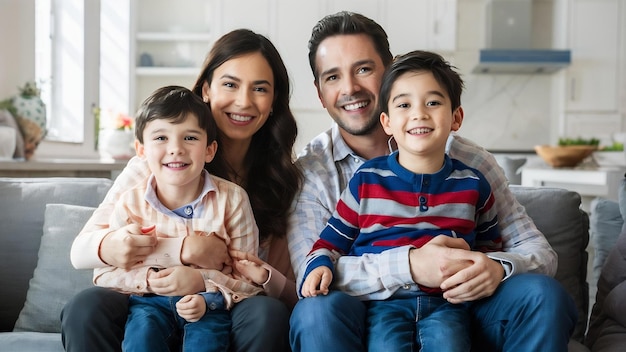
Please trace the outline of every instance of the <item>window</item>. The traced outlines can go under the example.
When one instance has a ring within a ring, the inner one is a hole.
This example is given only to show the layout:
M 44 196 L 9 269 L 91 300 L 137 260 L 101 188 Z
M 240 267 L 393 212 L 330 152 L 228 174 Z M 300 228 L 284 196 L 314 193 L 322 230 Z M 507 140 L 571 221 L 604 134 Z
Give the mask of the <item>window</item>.
M 130 0 L 103 1 L 99 0 L 35 0 L 35 13 L 36 79 L 41 89 L 41 96 L 47 108 L 47 123 L 48 133 L 45 140 L 46 150 L 38 150 L 38 154 L 96 157 L 95 144 L 96 126 L 92 111 L 95 106 L 103 106 L 120 111 L 128 110 L 129 74 L 129 34 Z

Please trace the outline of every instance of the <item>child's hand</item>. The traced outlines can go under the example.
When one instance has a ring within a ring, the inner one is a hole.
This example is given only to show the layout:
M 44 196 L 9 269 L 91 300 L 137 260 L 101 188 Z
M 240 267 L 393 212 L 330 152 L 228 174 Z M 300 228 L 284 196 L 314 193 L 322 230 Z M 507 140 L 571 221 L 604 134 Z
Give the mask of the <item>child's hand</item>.
M 100 257 L 106 263 L 112 266 L 125 269 L 129 269 L 135 265 L 143 263 L 147 256 L 153 252 L 156 247 L 158 241 L 154 230 L 154 226 L 143 228 L 136 224 L 129 224 L 106 235 L 102 241 L 99 252 Z
M 230 250 L 230 255 L 233 260 L 234 269 L 247 279 L 258 285 L 266 283 L 269 277 L 269 271 L 261 265 L 265 264 L 261 259 L 250 253 L 234 250 Z
M 303 297 L 313 297 L 319 295 L 317 294 L 327 295 L 329 291 L 329 287 L 333 277 L 332 271 L 328 267 L 324 266 L 320 266 L 311 271 L 305 280 L 301 288 L 301 292 Z
M 177 313 L 183 318 L 189 322 L 195 322 L 199 320 L 203 317 L 206 312 L 206 302 L 202 296 L 198 294 L 192 295 L 187 295 L 181 298 L 176 304 Z

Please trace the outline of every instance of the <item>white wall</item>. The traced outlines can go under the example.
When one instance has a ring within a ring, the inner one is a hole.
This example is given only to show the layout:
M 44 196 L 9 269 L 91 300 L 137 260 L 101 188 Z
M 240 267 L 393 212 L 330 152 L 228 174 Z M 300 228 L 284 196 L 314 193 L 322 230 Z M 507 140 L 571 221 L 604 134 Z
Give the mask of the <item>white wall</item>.
M 17 92 L 17 87 L 21 86 L 26 82 L 35 78 L 34 32 L 34 0 L 0 0 L 0 101 L 13 95 Z

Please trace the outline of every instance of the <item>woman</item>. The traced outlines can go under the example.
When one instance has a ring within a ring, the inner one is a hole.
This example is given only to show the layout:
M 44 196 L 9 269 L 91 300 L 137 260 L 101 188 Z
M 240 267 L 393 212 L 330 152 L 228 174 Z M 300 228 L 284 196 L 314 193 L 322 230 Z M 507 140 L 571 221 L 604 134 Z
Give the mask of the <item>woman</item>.
M 277 50 L 266 37 L 242 28 L 226 34 L 217 41 L 209 53 L 193 89 L 209 106 L 218 126 L 218 148 L 214 161 L 205 166 L 210 173 L 230 180 L 242 186 L 248 193 L 259 230 L 260 241 L 259 258 L 251 258 L 240 253 L 231 253 L 232 260 L 245 259 L 255 262 L 267 270 L 268 281 L 264 286 L 268 296 L 256 296 L 243 301 L 232 309 L 231 349 L 235 351 L 288 350 L 289 311 L 297 299 L 293 275 L 288 257 L 285 237 L 290 206 L 301 184 L 301 173 L 292 162 L 292 149 L 297 132 L 295 119 L 289 108 L 289 81 L 285 66 Z M 194 264 L 201 267 L 221 270 L 231 264 L 231 258 L 220 253 L 226 253 L 225 244 L 214 236 L 204 237 L 188 236 L 182 242 L 160 246 L 155 253 L 156 238 L 121 230 L 109 233 L 106 224 L 113 205 L 122 190 L 139 182 L 146 182 L 149 173 L 146 163 L 133 157 L 72 245 L 72 264 L 79 269 L 112 266 L 128 268 L 139 262 L 152 260 L 171 261 L 170 268 L 159 272 L 159 278 L 148 282 L 155 293 L 165 295 L 182 295 L 198 292 L 204 288 L 204 282 L 198 270 L 181 264 Z M 110 290 L 94 287 L 79 293 L 65 307 L 61 315 L 63 342 L 67 351 L 105 350 L 119 351 L 127 314 L 127 296 Z

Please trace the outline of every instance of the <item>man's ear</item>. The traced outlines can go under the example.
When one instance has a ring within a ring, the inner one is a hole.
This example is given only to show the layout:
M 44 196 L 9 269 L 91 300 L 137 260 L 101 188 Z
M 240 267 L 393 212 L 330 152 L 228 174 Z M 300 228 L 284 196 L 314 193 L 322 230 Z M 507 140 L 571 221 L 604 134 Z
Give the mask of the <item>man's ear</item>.
M 135 139 L 135 141 L 134 145 L 136 153 L 139 158 L 144 159 L 145 157 L 144 146 L 139 140 Z
M 460 128 L 462 124 L 464 117 L 464 112 L 461 106 L 459 106 L 453 113 L 453 120 L 451 128 L 451 131 L 458 131 Z
M 325 109 L 326 107 L 323 99 L 321 93 L 319 86 L 319 85 L 316 79 L 314 79 L 313 82 L 314 86 L 315 86 L 319 101 L 321 102 L 323 108 Z
M 209 143 L 209 144 L 206 149 L 205 159 L 205 163 L 209 163 L 214 159 L 218 146 L 217 142 L 214 140 L 213 142 Z
M 380 122 L 386 134 L 390 136 L 392 135 L 392 131 L 390 125 L 390 118 L 385 112 L 381 112 L 380 117 Z

